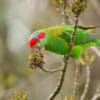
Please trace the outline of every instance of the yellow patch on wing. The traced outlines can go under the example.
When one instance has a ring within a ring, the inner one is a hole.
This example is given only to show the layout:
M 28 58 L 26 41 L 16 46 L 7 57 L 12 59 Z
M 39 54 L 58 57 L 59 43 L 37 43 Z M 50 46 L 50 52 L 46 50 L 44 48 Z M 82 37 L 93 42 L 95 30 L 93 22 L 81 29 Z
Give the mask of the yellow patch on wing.
M 52 27 L 54 28 L 49 28 L 50 32 L 54 34 L 55 36 L 61 34 L 63 31 L 63 29 L 59 27 Z

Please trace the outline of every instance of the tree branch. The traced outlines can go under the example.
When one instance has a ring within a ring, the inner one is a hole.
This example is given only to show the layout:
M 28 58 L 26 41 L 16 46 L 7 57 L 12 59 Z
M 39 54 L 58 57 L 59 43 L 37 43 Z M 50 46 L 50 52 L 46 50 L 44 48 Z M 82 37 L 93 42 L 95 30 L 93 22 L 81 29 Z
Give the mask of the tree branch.
M 48 100 L 54 100 L 54 99 L 61 89 L 64 81 L 65 76 L 68 63 L 68 61 L 70 57 L 70 51 L 73 46 L 72 44 L 74 44 L 74 40 L 76 33 L 78 22 L 78 16 L 74 18 L 77 18 L 75 19 L 75 23 L 72 35 L 71 41 L 69 45 L 69 54 L 66 56 L 64 56 L 64 66 L 61 73 L 59 81 L 56 87 L 53 92 L 49 97 Z
M 54 99 L 60 91 L 62 87 L 64 80 L 67 68 L 68 62 L 68 61 L 70 57 L 69 55 L 65 56 L 64 57 L 64 65 L 61 72 L 61 75 L 60 75 L 58 83 L 56 87 L 52 93 L 48 98 L 48 100 L 54 100 Z M 65 10 L 65 3 L 67 2 L 68 1 L 64 2 L 64 4 L 61 5 L 61 11 L 62 21 L 62 25 L 65 24 L 66 24 L 65 17 L 66 17 L 65 13 L 66 15 Z
M 65 55 L 64 58 L 64 68 L 63 66 L 62 71 L 60 77 L 60 78 L 56 87 L 52 93 L 49 97 L 48 100 L 54 100 L 54 99 L 60 91 L 62 87 L 64 80 L 67 68 L 69 57 L 70 59 L 70 52 L 72 48 L 74 45 L 74 40 L 76 33 L 78 24 L 78 20 L 79 14 L 75 14 L 75 23 L 73 31 L 71 38 L 71 40 L 69 46 L 69 51 L 68 55 Z M 64 7 L 65 6 L 67 1 L 66 0 L 62 6 L 61 12 L 62 18 L 62 24 L 63 24 L 67 23 L 65 21 L 65 15 L 66 17 L 65 13 L 66 15 Z
M 65 62 L 64 65 L 64 66 L 61 73 L 60 78 L 56 87 L 53 92 L 49 97 L 48 100 L 54 100 L 54 99 L 61 89 L 63 84 L 66 72 L 69 58 L 70 58 L 70 56 L 66 56 L 68 57 L 64 56 L 65 61 L 63 62 Z

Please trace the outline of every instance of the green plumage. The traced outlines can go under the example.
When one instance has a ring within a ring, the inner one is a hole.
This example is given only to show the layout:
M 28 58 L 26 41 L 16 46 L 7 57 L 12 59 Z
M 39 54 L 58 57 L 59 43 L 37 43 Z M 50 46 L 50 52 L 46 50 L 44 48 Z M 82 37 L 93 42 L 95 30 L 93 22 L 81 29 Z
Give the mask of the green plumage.
M 46 50 L 59 54 L 63 55 L 67 55 L 68 53 L 69 44 L 71 39 L 71 37 L 70 37 L 73 32 L 73 25 L 58 25 L 60 26 L 56 26 L 44 29 L 39 30 L 36 32 L 45 32 L 46 34 L 45 38 L 40 40 L 41 46 L 45 47 Z M 77 58 L 81 55 L 84 49 L 90 46 L 100 46 L 100 42 L 98 37 L 97 39 L 97 36 L 90 34 L 86 33 L 88 32 L 80 28 L 77 28 L 77 32 L 74 40 L 74 45 L 70 53 L 72 54 L 72 57 Z

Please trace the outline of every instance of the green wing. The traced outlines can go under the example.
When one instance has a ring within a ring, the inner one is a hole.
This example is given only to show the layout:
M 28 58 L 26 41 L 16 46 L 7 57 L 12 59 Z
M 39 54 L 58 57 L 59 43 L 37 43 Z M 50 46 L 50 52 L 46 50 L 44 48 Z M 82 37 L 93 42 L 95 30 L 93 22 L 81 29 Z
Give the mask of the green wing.
M 57 37 L 53 37 L 45 46 L 47 50 L 51 51 L 55 53 L 61 54 L 62 55 L 66 55 L 68 52 L 68 43 L 66 42 L 62 39 Z
M 100 35 L 94 35 L 87 33 L 88 32 L 82 29 L 78 28 L 77 27 L 77 31 L 74 42 L 75 45 L 81 45 L 89 43 L 93 43 L 91 42 L 96 43 L 98 39 L 99 41 L 100 39 Z M 62 34 L 58 35 L 66 41 L 66 42 L 70 43 L 71 37 L 72 32 L 73 34 L 73 25 L 65 25 L 63 26 L 63 30 Z M 61 27 L 62 27 L 62 26 L 61 25 Z
M 76 59 L 80 57 L 83 52 L 85 48 L 92 46 L 100 46 L 100 35 L 92 35 L 88 33 L 86 32 L 88 31 L 83 30 L 79 28 L 78 27 L 74 42 L 75 46 L 74 45 L 71 51 L 71 53 L 72 57 Z M 62 34 L 60 34 L 60 37 L 64 39 L 66 42 L 70 43 L 71 37 L 70 37 L 73 31 L 73 26 L 67 26 L 63 28 L 65 29 L 64 30 Z M 69 28 L 70 27 L 72 28 Z

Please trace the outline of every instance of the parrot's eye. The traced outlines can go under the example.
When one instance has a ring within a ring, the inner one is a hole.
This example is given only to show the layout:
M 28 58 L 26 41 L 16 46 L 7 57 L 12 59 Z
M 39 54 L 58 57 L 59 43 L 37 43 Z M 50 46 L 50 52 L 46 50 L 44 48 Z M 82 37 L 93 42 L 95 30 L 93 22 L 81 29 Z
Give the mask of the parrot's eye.
M 40 39 L 43 39 L 45 36 L 45 32 L 40 32 L 38 36 L 36 36 Z
M 30 39 L 28 43 L 30 48 L 31 48 L 35 45 L 36 45 L 38 41 L 37 40 L 36 38 L 32 38 L 31 41 Z

